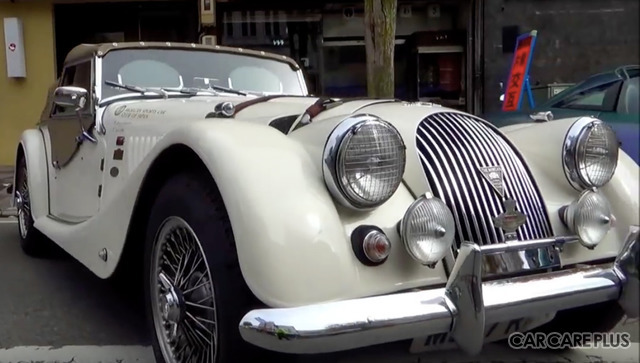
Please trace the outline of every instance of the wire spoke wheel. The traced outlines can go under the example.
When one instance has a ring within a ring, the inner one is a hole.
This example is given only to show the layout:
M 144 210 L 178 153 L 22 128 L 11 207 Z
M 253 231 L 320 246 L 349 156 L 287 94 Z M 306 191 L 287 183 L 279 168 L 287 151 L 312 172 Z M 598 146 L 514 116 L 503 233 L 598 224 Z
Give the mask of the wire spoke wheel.
M 28 233 L 30 220 L 31 216 L 31 209 L 29 195 L 27 176 L 27 173 L 25 169 L 20 170 L 20 181 L 15 197 L 15 203 L 17 208 L 18 220 L 19 231 L 22 239 L 26 239 Z
M 215 361 L 218 349 L 217 320 L 214 289 L 210 270 L 201 244 L 196 235 L 187 222 L 178 217 L 168 217 L 160 227 L 153 247 L 150 278 L 152 315 L 156 333 L 162 355 L 167 363 L 209 363 Z

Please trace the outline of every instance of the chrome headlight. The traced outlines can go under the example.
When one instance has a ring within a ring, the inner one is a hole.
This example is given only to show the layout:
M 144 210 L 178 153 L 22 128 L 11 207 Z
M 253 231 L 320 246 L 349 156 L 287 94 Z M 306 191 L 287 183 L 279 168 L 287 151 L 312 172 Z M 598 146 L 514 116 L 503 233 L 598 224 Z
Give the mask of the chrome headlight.
M 452 213 L 446 204 L 440 199 L 433 197 L 429 198 L 422 196 L 411 204 L 400 223 L 400 236 L 408 253 L 416 260 L 424 265 L 432 266 L 445 257 L 450 249 L 455 237 L 455 222 Z
M 610 205 L 607 199 L 599 193 L 589 190 L 585 190 L 580 194 L 579 198 L 567 206 L 560 209 L 560 215 L 561 219 L 570 230 L 578 236 L 581 244 L 588 248 L 593 248 L 602 241 L 612 227 L 613 218 Z
M 325 146 L 323 158 L 323 172 L 326 185 L 338 201 L 344 206 L 357 209 L 368 209 L 376 207 L 384 203 L 394 194 L 402 180 L 405 168 L 406 158 L 405 146 L 399 132 L 389 123 L 371 115 L 356 115 L 341 122 L 333 131 L 329 137 Z
M 576 121 L 569 129 L 564 141 L 563 154 L 563 163 L 565 175 L 573 187 L 577 189 L 598 188 L 603 186 L 610 181 L 616 170 L 618 160 L 619 144 L 616 134 L 609 125 L 598 119 L 583 117 Z

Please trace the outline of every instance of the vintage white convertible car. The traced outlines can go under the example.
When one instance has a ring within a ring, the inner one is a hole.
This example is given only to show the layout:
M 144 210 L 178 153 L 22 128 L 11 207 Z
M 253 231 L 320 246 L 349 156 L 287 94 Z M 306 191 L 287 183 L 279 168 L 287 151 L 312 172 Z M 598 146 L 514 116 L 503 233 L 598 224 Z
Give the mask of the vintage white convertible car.
M 598 119 L 583 117 L 497 129 L 475 116 L 433 104 L 384 99 L 334 99 L 309 96 L 300 67 L 288 57 L 243 49 L 175 43 L 116 43 L 78 46 L 67 56 L 62 76 L 51 92 L 38 127 L 24 132 L 17 148 L 14 196 L 23 250 L 30 255 L 46 255 L 51 240 L 101 278 L 123 275 L 142 279 L 154 349 L 158 362 L 240 362 L 251 354 L 310 354 L 340 351 L 385 343 L 406 341 L 406 349 L 417 352 L 454 346 L 474 355 L 488 342 L 503 339 L 513 332 L 552 328 L 567 331 L 609 330 L 624 317 L 638 317 L 639 208 L 639 168 L 619 147 L 614 132 Z

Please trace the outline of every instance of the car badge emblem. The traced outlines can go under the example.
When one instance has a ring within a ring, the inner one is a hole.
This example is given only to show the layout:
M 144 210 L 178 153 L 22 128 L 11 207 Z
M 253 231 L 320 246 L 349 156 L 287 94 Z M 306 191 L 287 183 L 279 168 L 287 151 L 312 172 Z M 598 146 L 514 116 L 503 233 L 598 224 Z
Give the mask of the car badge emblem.
M 478 168 L 483 177 L 486 179 L 493 188 L 500 196 L 504 198 L 503 172 L 502 168 L 499 166 L 487 166 L 485 167 L 480 167 Z
M 505 234 L 505 238 L 507 241 L 512 240 L 516 240 L 517 236 L 516 232 L 518 228 L 525 224 L 527 219 L 526 215 L 516 210 L 516 201 L 511 199 L 506 199 L 503 203 L 505 211 L 496 217 L 493 218 L 494 226 L 503 230 Z

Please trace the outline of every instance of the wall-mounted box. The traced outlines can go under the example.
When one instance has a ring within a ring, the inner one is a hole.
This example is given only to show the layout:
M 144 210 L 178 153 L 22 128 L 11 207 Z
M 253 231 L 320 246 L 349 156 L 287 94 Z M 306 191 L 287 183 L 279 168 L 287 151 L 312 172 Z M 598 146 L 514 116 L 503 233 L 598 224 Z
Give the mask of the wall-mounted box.
M 217 37 L 214 35 L 203 35 L 201 39 L 201 43 L 205 45 L 216 45 L 217 43 Z
M 7 70 L 7 76 L 10 78 L 22 78 L 26 77 L 26 68 L 23 31 L 22 22 L 19 18 L 4 18 L 3 21 L 4 25 L 5 47 Z
M 200 26 L 216 26 L 216 16 L 215 12 L 216 0 L 200 0 Z

